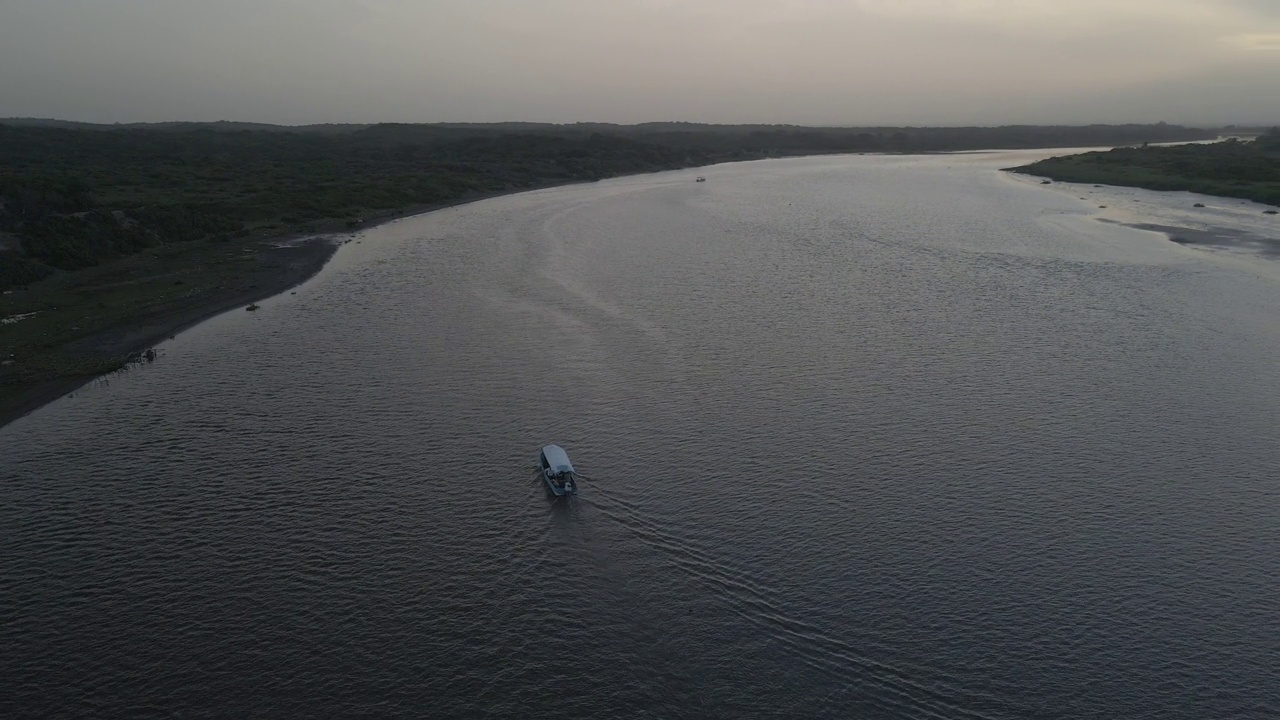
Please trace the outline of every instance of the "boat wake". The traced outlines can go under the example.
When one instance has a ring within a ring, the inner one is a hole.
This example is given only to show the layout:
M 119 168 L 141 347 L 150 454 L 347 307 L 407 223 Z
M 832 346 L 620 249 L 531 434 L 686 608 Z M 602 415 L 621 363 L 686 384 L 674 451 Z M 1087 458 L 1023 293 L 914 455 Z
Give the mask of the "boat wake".
M 822 629 L 795 616 L 786 609 L 791 605 L 781 593 L 756 579 L 747 570 L 730 565 L 645 516 L 641 509 L 594 484 L 581 500 L 603 516 L 628 530 L 635 538 L 659 552 L 673 566 L 708 587 L 739 616 L 764 630 L 787 651 L 808 667 L 841 683 L 821 702 L 847 708 L 849 697 L 899 716 L 945 719 L 991 720 L 991 716 L 959 707 L 952 698 L 973 693 L 972 689 L 926 687 L 914 681 L 913 676 L 937 677 L 939 673 L 910 672 L 873 659 L 857 646 L 826 634 Z

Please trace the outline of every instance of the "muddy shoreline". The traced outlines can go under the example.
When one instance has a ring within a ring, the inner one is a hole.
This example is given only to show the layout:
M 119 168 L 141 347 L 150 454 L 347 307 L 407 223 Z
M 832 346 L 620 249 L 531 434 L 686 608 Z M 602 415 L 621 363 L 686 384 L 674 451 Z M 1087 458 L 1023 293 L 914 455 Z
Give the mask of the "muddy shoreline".
M 560 183 L 474 195 L 449 202 L 416 206 L 368 217 L 353 226 L 319 228 L 317 232 L 287 234 L 263 241 L 255 268 L 234 284 L 221 288 L 217 292 L 170 305 L 154 313 L 103 329 L 65 344 L 69 348 L 122 357 L 137 356 L 174 335 L 222 313 L 289 291 L 313 277 L 325 266 L 343 243 L 343 238 L 367 229 L 401 219 L 502 196 L 581 183 Z M 5 385 L 6 396 L 0 404 L 0 428 L 111 373 L 65 376 L 37 382 Z
M 1184 246 L 1211 249 L 1248 251 L 1271 259 L 1280 258 L 1280 240 L 1256 235 L 1240 230 L 1218 227 L 1207 229 L 1200 229 L 1153 223 L 1121 223 L 1104 219 L 1103 222 L 1110 222 L 1128 227 L 1165 234 L 1170 241 Z
M 224 312 L 279 294 L 302 283 L 319 272 L 338 249 L 340 243 L 329 237 L 319 237 L 285 247 L 267 248 L 260 251 L 258 265 L 243 284 L 229 286 L 217 293 L 174 305 L 128 324 L 107 328 L 66 344 L 70 348 L 90 348 L 100 353 L 124 356 L 139 354 L 177 333 Z M 8 395 L 0 409 L 0 428 L 5 425 L 103 376 L 98 374 L 60 377 L 36 383 L 5 386 Z

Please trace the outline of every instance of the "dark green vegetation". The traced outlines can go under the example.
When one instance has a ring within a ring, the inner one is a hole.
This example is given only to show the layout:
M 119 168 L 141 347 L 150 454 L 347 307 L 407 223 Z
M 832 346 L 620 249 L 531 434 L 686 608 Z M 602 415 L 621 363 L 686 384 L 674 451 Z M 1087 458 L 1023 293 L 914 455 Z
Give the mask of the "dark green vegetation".
M 0 290 L 31 282 L 56 270 L 77 270 L 163 244 L 205 240 L 223 242 L 258 231 L 301 232 L 360 222 L 371 215 L 450 202 L 482 194 L 724 161 L 801 154 L 866 151 L 932 151 L 982 148 L 1071 146 L 1198 138 L 1210 133 L 1171 126 L 825 129 L 759 126 L 708 126 L 673 123 L 636 126 L 503 124 L 499 125 L 443 125 L 315 126 L 293 129 L 237 123 L 173 124 L 117 127 L 27 120 L 25 125 L 0 125 L 0 231 L 8 235 L 0 272 Z
M 1198 144 L 1167 147 L 1126 147 L 1107 151 L 1052 158 L 1013 170 L 1066 182 L 1096 183 L 1171 191 L 1189 191 L 1212 195 L 1240 198 L 1280 206 L 1280 129 L 1272 129 L 1255 140 L 1247 142 L 1232 140 L 1211 144 Z
M 0 422 L 10 419 L 19 403 L 29 403 L 33 389 L 119 368 L 132 353 L 183 325 L 218 310 L 278 292 L 304 278 L 327 258 L 328 250 L 270 250 L 267 241 L 291 235 L 334 232 L 363 226 L 379 219 L 497 193 L 638 173 L 768 157 L 847 152 L 922 152 L 975 149 L 1086 146 L 1212 138 L 1212 132 L 1165 125 L 969 128 L 807 128 L 788 126 L 713 126 L 673 123 L 622 126 L 594 124 L 321 125 L 291 128 L 243 123 L 169 123 L 154 125 L 106 126 L 56 121 L 0 120 L 0 292 L 0 319 L 22 315 L 25 319 L 0 325 Z

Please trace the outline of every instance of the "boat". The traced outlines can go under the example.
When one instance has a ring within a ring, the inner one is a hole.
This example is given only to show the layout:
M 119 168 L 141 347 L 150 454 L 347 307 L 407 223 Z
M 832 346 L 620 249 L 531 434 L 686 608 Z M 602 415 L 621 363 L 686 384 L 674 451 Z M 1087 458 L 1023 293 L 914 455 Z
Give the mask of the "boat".
M 695 182 L 705 182 L 706 178 L 701 176 L 697 176 Z
M 541 475 L 552 493 L 557 496 L 573 495 L 577 493 L 576 474 L 566 452 L 560 446 L 552 444 L 543 447 L 540 452 L 539 459 L 541 470 Z

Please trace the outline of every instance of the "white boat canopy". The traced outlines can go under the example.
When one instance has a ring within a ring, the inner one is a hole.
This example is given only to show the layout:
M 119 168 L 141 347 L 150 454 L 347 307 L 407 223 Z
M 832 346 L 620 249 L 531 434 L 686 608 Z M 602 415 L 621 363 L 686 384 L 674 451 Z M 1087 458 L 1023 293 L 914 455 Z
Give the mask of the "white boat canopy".
M 559 446 L 554 444 L 542 447 L 542 454 L 547 464 L 554 473 L 575 473 L 566 452 Z

